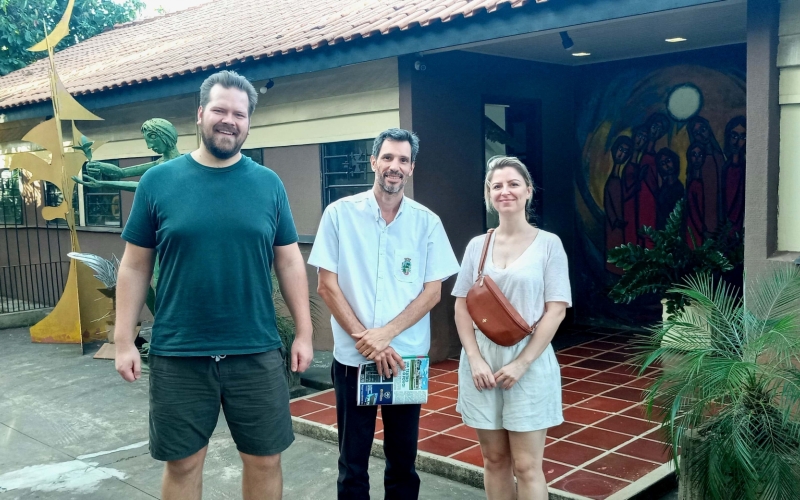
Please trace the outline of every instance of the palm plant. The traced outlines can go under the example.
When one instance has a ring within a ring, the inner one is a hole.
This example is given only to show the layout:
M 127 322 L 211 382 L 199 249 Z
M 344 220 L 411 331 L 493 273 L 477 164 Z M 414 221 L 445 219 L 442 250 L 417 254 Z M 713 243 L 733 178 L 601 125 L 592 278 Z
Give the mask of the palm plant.
M 657 414 L 662 418 L 661 431 L 669 446 L 677 469 L 679 447 L 684 451 L 680 473 L 701 499 L 800 499 L 800 361 L 800 266 L 779 268 L 765 279 L 756 281 L 743 300 L 733 287 L 706 274 L 687 278 L 684 285 L 670 291 L 693 303 L 693 307 L 678 312 L 656 328 L 640 346 L 642 351 L 638 358 L 643 370 L 661 362 L 663 370 L 645 394 L 648 417 Z

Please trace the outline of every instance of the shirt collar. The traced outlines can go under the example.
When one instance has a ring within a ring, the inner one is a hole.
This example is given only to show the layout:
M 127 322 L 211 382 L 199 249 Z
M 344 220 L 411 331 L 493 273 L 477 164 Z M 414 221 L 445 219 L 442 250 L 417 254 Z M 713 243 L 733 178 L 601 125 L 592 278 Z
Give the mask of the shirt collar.
M 375 195 L 373 189 L 369 189 L 368 201 L 369 207 L 373 214 L 376 222 L 380 221 L 382 217 L 380 208 Z M 404 194 L 403 194 L 399 208 L 397 213 L 395 217 L 395 221 L 403 211 L 405 204 L 406 198 Z

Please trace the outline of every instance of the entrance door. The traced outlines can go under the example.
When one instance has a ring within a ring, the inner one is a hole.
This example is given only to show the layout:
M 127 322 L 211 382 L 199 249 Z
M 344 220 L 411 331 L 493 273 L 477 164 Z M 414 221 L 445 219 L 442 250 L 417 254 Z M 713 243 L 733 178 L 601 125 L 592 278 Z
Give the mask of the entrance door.
M 484 169 L 490 158 L 496 155 L 516 156 L 527 166 L 537 190 L 542 188 L 541 105 L 539 101 L 488 97 L 484 97 L 483 133 L 484 139 Z M 530 220 L 540 226 L 543 222 L 544 208 L 541 202 L 541 193 L 536 192 L 531 209 L 533 216 Z M 497 227 L 499 222 L 497 215 L 486 210 L 485 229 Z

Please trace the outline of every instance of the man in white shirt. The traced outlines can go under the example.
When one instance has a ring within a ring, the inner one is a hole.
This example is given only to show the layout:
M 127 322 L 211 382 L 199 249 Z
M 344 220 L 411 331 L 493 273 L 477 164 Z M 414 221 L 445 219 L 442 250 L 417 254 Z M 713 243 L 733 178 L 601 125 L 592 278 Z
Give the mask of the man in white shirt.
M 371 190 L 335 201 L 325 209 L 308 263 L 319 269 L 319 294 L 332 312 L 331 324 L 334 336 L 334 358 L 332 376 L 336 395 L 339 444 L 338 498 L 350 500 L 369 499 L 368 463 L 377 415 L 377 406 L 357 406 L 357 366 L 374 360 L 383 374 L 396 374 L 404 367 L 402 356 L 427 355 L 430 345 L 430 310 L 440 301 L 442 281 L 459 272 L 459 265 L 438 216 L 420 204 L 403 196 L 403 188 L 414 171 L 419 139 L 410 131 L 394 128 L 383 132 L 375 139 L 371 160 L 376 182 Z M 384 450 L 387 463 L 384 477 L 385 499 L 418 499 L 420 481 L 414 467 L 417 450 L 420 405 L 383 405 L 381 409 L 384 431 Z

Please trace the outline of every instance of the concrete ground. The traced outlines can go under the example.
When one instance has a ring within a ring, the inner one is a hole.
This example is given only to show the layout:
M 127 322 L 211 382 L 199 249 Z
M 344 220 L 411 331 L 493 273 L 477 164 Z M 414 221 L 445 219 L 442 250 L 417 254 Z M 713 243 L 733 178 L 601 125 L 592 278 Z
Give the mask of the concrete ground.
M 147 376 L 132 384 L 125 383 L 113 370 L 113 362 L 91 359 L 100 345 L 90 346 L 82 356 L 79 346 L 31 344 L 27 329 L 0 330 L 0 500 L 23 499 L 120 499 L 133 500 L 159 498 L 162 464 L 150 458 L 147 447 L 148 431 L 147 417 L 148 395 Z M 296 441 L 283 455 L 284 499 L 335 499 L 337 451 L 335 446 L 298 435 Z M 220 420 L 211 441 L 204 474 L 204 499 L 240 499 L 241 463 L 222 416 Z M 422 486 L 420 499 L 485 499 L 484 491 L 421 472 Z M 372 490 L 375 497 L 382 497 L 382 461 L 372 458 L 370 464 Z

